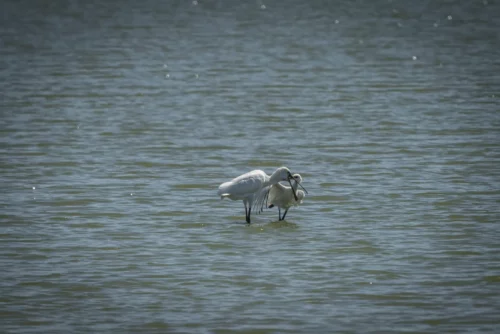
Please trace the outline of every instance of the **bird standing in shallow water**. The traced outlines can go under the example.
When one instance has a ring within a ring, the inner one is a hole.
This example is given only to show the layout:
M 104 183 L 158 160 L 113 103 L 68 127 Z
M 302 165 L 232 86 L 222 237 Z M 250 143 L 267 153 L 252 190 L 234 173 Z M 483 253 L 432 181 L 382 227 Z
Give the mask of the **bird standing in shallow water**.
M 305 193 L 301 190 L 296 190 L 302 181 L 302 177 L 298 174 L 294 174 L 293 177 L 294 182 L 291 185 L 297 195 L 297 199 L 290 195 L 290 187 L 283 185 L 279 183 L 272 185 L 269 192 L 267 202 L 268 208 L 273 208 L 271 207 L 277 206 L 279 211 L 279 221 L 284 220 L 286 215 L 289 208 L 293 206 L 297 206 L 302 203 L 303 198 L 305 197 Z M 281 208 L 286 209 L 282 217 L 281 215 Z M 305 188 L 301 187 L 307 192 Z
M 289 169 L 285 167 L 280 167 L 270 176 L 261 170 L 254 170 L 244 174 L 230 181 L 221 184 L 218 189 L 218 195 L 221 196 L 221 199 L 228 198 L 232 200 L 243 200 L 245 208 L 246 222 L 250 224 L 251 209 L 255 200 L 262 201 L 262 199 L 258 196 L 267 196 L 269 193 L 261 191 L 264 188 L 277 184 L 281 181 L 288 181 L 291 187 L 292 186 L 291 181 L 293 177 Z M 293 187 L 289 188 L 293 193 L 293 197 L 297 199 L 297 196 Z

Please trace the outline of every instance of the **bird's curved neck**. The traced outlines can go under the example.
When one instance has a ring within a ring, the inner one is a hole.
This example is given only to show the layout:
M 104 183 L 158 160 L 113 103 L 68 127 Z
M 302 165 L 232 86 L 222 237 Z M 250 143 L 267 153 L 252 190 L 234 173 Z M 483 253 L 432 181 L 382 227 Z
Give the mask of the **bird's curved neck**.
M 281 180 L 280 176 L 281 172 L 278 170 L 271 175 L 272 176 L 267 176 L 266 174 L 266 185 L 272 185 L 280 182 Z
M 272 183 L 271 180 L 272 175 L 271 177 L 267 175 L 265 175 L 264 186 L 272 185 L 270 184 Z

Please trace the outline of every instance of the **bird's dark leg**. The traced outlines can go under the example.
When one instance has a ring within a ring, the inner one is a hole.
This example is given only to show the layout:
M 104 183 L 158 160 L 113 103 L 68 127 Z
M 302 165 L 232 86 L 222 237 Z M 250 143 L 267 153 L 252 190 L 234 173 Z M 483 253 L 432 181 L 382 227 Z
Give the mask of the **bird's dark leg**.
M 247 203 L 248 202 L 244 201 L 245 211 L 245 215 L 247 223 L 248 221 L 248 212 Z
M 279 212 L 278 210 L 279 216 L 279 221 L 283 220 L 281 218 L 281 211 L 279 206 L 278 208 Z
M 284 220 L 287 213 L 288 209 L 286 209 L 283 215 L 281 220 Z
M 248 213 L 246 217 L 246 221 L 249 225 L 251 221 L 250 220 L 251 210 L 251 206 L 249 206 Z

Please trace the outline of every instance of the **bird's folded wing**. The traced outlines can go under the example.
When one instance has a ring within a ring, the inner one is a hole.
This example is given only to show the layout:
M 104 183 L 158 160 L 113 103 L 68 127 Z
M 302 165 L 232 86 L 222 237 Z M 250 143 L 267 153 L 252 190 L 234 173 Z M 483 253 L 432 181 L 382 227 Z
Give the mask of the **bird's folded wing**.
M 231 181 L 223 183 L 219 186 L 218 193 L 219 197 L 223 194 L 229 194 L 233 196 L 246 196 L 251 194 L 259 190 L 261 186 L 262 182 L 260 179 L 254 178 L 248 178 L 244 179 L 240 177 Z

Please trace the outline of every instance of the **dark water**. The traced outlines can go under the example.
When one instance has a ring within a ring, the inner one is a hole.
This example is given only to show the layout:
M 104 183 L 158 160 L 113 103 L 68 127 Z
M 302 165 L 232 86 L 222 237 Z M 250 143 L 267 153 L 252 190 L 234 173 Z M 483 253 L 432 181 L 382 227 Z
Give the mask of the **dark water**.
M 496 1 L 188 1 L 10 1 L 0 3 L 1 178 L 0 215 L 0 332 L 5 333 L 334 333 L 396 333 L 495 332 L 499 330 L 500 292 L 500 111 L 500 3 Z M 246 226 L 242 202 L 220 201 L 216 194 L 218 184 L 256 168 L 269 173 L 283 164 L 302 176 L 309 193 L 300 207 L 290 209 L 285 222 L 277 222 L 277 210 L 267 210 Z

